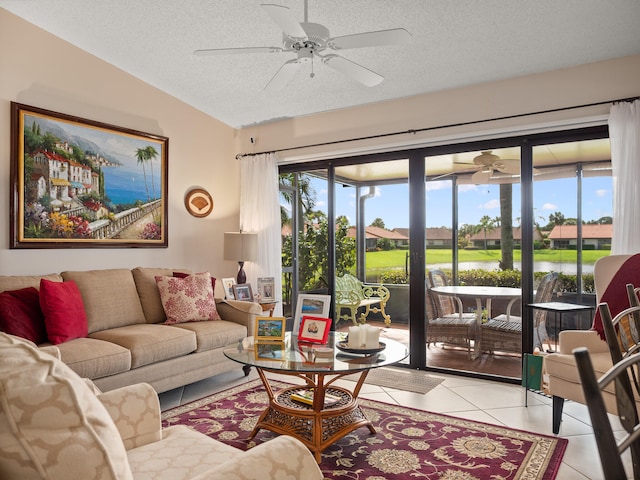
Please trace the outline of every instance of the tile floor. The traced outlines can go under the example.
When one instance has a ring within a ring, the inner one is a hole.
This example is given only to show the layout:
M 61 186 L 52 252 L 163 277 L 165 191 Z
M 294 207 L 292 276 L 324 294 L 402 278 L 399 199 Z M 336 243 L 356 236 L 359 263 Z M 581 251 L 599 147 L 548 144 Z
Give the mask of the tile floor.
M 550 398 L 533 392 L 528 393 L 528 406 L 525 408 L 525 390 L 520 386 L 450 375 L 428 373 L 445 379 L 441 384 L 427 394 L 421 394 L 365 384 L 361 392 L 361 397 L 460 417 L 495 424 L 551 435 L 552 408 Z M 562 480 L 603 479 L 597 449 L 587 410 L 584 405 L 566 401 L 559 435 L 570 440 L 557 479 Z M 248 377 L 244 377 L 241 371 L 230 372 L 160 394 L 160 402 L 163 410 L 177 406 L 230 387 L 259 378 L 253 369 Z M 610 416 L 618 429 L 622 429 L 616 417 Z M 291 377 L 277 376 L 272 377 L 291 382 Z

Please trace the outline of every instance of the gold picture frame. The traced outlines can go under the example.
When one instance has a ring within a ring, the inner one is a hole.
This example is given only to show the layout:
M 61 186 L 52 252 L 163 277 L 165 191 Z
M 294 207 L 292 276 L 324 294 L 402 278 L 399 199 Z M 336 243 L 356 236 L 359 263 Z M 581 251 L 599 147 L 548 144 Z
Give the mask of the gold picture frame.
M 10 249 L 31 248 L 168 247 L 167 221 L 168 157 L 168 138 L 17 103 L 11 101 L 11 164 Z
M 256 342 L 273 341 L 284 341 L 286 322 L 286 317 L 276 317 L 258 316 L 255 321 L 254 338 Z

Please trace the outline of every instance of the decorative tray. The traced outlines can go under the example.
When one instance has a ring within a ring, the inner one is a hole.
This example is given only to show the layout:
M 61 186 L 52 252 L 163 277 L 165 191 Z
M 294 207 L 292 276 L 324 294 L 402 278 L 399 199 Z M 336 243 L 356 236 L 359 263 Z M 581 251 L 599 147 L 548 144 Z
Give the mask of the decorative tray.
M 349 347 L 347 341 L 342 341 L 335 344 L 337 348 L 342 351 L 347 353 L 360 354 L 365 354 L 365 355 L 377 353 L 382 351 L 386 348 L 386 344 L 380 341 L 378 347 L 372 348 L 357 348 Z

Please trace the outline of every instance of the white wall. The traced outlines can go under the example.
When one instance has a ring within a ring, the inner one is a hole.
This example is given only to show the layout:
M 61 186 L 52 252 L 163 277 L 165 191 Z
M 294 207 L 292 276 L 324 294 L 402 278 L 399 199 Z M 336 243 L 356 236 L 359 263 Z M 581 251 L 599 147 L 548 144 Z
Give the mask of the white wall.
M 531 113 L 631 97 L 640 96 L 640 55 L 638 55 L 516 78 L 443 91 L 342 110 L 333 111 L 246 128 L 241 131 L 240 148 L 243 153 L 259 152 L 390 133 L 433 128 L 431 131 L 328 146 L 294 150 L 278 153 L 279 159 L 286 162 L 387 149 L 395 149 L 408 144 L 433 144 L 452 143 L 452 139 L 473 139 L 503 137 L 505 133 L 542 126 L 558 129 L 555 125 L 583 125 L 584 121 L 605 123 L 610 106 L 605 105 L 478 124 L 446 128 L 437 127 Z M 250 136 L 257 140 L 255 144 L 250 144 Z
M 0 9 L 0 148 L 0 275 L 49 273 L 65 270 L 146 266 L 187 267 L 201 271 L 208 270 L 218 277 L 235 276 L 238 264 L 224 261 L 222 257 L 223 232 L 238 229 L 239 195 L 239 166 L 235 158 L 236 130 L 73 46 Z M 169 137 L 168 248 L 68 249 L 45 249 L 9 250 L 10 122 L 10 101 L 150 133 Z M 213 197 L 215 206 L 212 214 L 202 220 L 192 216 L 184 208 L 184 194 L 194 185 L 207 189 Z

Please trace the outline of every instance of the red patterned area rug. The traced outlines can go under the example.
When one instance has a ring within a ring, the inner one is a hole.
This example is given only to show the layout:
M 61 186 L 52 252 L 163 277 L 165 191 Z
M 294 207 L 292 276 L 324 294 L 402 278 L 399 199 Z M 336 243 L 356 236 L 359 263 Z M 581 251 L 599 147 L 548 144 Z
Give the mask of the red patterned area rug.
M 489 480 L 524 479 L 551 480 L 555 478 L 568 442 L 566 439 L 542 435 L 379 402 L 361 399 L 360 405 L 365 415 L 375 426 L 377 434 L 372 435 L 366 427 L 355 430 L 325 450 L 320 465 L 326 479 L 377 480 L 397 480 L 411 478 L 447 480 Z M 251 442 L 246 439 L 266 406 L 268 398 L 260 381 L 255 380 L 161 413 L 164 426 L 183 424 L 222 442 L 244 450 L 273 438 L 276 434 L 262 429 Z M 280 388 L 288 385 L 273 381 L 275 387 Z

